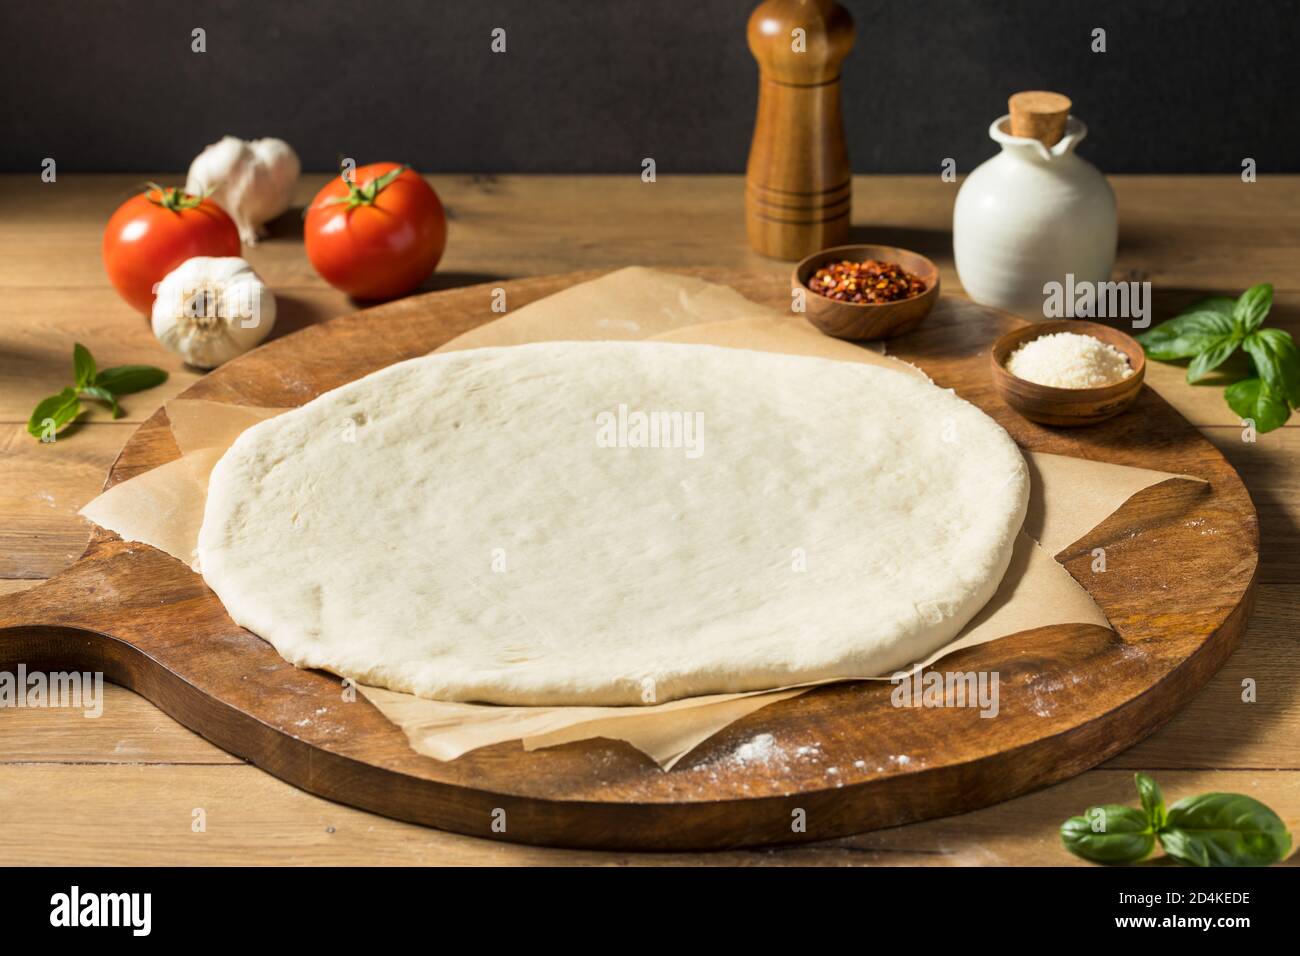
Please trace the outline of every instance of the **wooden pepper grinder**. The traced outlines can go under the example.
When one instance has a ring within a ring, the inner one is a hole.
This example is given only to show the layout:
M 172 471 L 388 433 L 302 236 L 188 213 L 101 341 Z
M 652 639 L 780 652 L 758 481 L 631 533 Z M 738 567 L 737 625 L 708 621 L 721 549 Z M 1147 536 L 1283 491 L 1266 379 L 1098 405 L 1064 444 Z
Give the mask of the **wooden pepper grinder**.
M 820 249 L 846 243 L 849 231 L 851 204 L 851 174 L 841 112 L 840 65 L 855 41 L 851 14 L 832 0 L 765 0 L 750 16 L 747 33 L 749 47 L 760 68 L 760 88 L 756 122 L 746 173 L 746 221 L 749 244 L 760 255 L 795 261 Z

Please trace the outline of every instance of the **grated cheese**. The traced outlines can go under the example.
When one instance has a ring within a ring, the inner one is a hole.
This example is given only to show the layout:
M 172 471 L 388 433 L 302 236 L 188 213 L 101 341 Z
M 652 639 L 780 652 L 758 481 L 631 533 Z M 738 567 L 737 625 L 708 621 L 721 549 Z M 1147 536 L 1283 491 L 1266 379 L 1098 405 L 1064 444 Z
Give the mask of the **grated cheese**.
M 1134 374 L 1126 355 L 1108 344 L 1088 335 L 1068 332 L 1039 336 L 1019 347 L 1006 360 L 1005 367 L 1013 376 L 1049 387 L 1080 389 L 1101 387 L 1119 382 Z

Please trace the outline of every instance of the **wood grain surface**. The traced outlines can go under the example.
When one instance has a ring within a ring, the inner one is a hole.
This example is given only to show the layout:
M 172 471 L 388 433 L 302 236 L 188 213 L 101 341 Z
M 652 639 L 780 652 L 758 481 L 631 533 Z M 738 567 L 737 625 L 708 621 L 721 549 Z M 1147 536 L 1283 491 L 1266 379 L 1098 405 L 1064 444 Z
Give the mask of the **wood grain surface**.
M 334 845 L 350 862 L 623 862 L 661 857 L 531 850 L 400 824 L 308 797 L 225 755 L 126 691 L 109 687 L 104 718 L 92 721 L 70 711 L 0 711 L 0 860 L 32 862 L 154 862 L 190 858 L 214 861 L 326 861 Z M 115 299 L 97 261 L 102 221 L 141 176 L 62 177 L 57 189 L 23 176 L 0 179 L 0 290 L 0 536 L 0 594 L 23 590 L 73 561 L 90 533 L 74 511 L 97 491 L 101 477 L 134 424 L 198 376 L 180 371 L 153 343 L 146 324 Z M 1163 730 L 1098 769 L 1042 792 L 966 816 L 893 829 L 804 849 L 670 860 L 780 862 L 1070 863 L 1054 837 L 1058 821 L 1097 800 L 1131 800 L 1131 770 L 1156 771 L 1172 796 L 1213 788 L 1255 793 L 1292 820 L 1300 803 L 1295 743 L 1300 725 L 1293 675 L 1297 659 L 1297 469 L 1300 453 L 1294 425 L 1246 444 L 1218 389 L 1186 387 L 1179 368 L 1152 364 L 1147 380 L 1224 452 L 1245 478 L 1261 515 L 1260 605 L 1244 644 L 1215 679 Z M 628 264 L 679 266 L 710 263 L 786 277 L 788 266 L 760 259 L 745 249 L 740 177 L 661 177 L 656 185 L 620 177 L 433 177 L 453 216 L 450 253 L 430 289 L 518 274 Z M 1300 179 L 1268 177 L 1253 185 L 1212 177 L 1116 177 L 1122 217 L 1119 274 L 1154 281 L 1157 320 L 1208 291 L 1238 292 L 1253 281 L 1272 280 L 1279 290 L 1271 323 L 1300 332 Z M 130 403 L 124 424 L 95 417 L 60 447 L 60 459 L 38 459 L 20 430 L 32 403 L 61 383 L 74 339 L 84 341 L 107 362 L 146 361 L 174 368 L 173 382 Z M 939 264 L 947 293 L 958 292 L 947 234 L 955 186 L 930 177 L 857 177 L 854 240 L 892 242 L 923 251 Z M 291 216 L 249 258 L 277 287 L 287 328 L 301 327 L 353 307 L 310 274 Z M 210 812 L 206 835 L 191 832 L 190 809 L 203 806 Z M 1256 702 L 1241 700 L 1245 679 L 1259 686 Z M 320 182 L 308 177 L 298 198 L 308 198 Z M 225 773 L 220 785 L 189 771 Z M 120 813 L 129 798 L 132 825 Z

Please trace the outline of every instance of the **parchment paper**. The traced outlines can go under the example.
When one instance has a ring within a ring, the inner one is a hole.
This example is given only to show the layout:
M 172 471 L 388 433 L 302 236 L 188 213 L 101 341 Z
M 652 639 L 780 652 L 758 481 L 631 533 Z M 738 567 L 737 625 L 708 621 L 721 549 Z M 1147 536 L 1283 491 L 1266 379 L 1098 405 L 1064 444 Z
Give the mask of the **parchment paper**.
M 540 341 L 643 338 L 738 347 L 877 364 L 921 375 L 923 371 L 866 348 L 822 335 L 803 319 L 758 306 L 730 289 L 695 278 L 631 267 L 572 287 L 461 336 L 436 351 Z M 769 704 L 804 693 L 812 684 L 792 688 L 692 698 L 643 707 L 516 707 L 436 701 L 363 685 L 359 689 L 383 714 L 403 729 L 415 751 L 445 761 L 482 746 L 517 739 L 529 750 L 595 737 L 626 740 L 667 770 L 689 751 L 729 724 Z M 955 651 L 1025 630 L 1056 624 L 1083 623 L 1109 627 L 1102 610 L 1051 556 L 1083 536 L 1139 490 L 1167 479 L 1188 477 L 1026 451 L 1031 473 L 1031 500 L 1025 526 L 998 592 L 956 639 L 914 666 L 927 667 Z M 147 543 L 193 566 L 209 475 L 216 461 L 246 427 L 284 410 L 177 399 L 166 404 L 181 458 L 111 488 L 82 509 L 81 514 L 127 539 Z
M 438 352 L 556 340 L 642 340 L 696 324 L 773 316 L 773 310 L 747 299 L 731 287 L 708 282 L 701 279 L 633 266 L 575 285 L 536 302 L 507 312 L 500 318 L 461 335 L 437 349 Z M 816 330 L 804 320 L 800 320 L 811 332 Z

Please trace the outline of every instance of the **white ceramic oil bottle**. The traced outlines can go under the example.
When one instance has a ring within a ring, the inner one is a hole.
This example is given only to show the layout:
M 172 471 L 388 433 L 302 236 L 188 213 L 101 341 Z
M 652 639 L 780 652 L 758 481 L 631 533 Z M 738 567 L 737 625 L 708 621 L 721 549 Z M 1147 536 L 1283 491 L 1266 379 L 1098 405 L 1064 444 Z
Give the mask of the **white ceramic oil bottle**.
M 975 169 L 962 184 L 954 208 L 953 237 L 956 270 L 968 296 L 979 303 L 1011 311 L 1028 318 L 1044 318 L 1045 285 L 1054 281 L 1066 286 L 1069 274 L 1075 283 L 1109 281 L 1117 244 L 1117 212 L 1114 193 L 1101 172 L 1073 152 L 1086 135 L 1086 125 L 1069 114 L 1070 100 L 1059 94 L 1035 91 L 1015 94 L 1009 101 L 1011 112 L 990 125 L 990 137 L 1001 145 L 1001 152 Z

